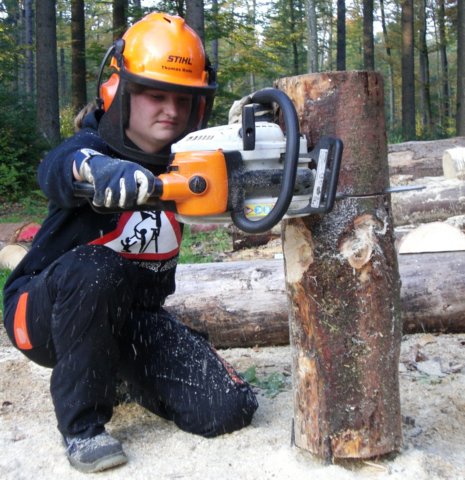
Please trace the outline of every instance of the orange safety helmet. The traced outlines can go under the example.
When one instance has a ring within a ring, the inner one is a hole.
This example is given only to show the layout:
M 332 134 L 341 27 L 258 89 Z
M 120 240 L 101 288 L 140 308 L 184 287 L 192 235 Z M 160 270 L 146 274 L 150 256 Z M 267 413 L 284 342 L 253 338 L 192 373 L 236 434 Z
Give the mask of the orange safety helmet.
M 129 119 L 129 93 L 126 88 L 128 83 L 137 84 L 149 88 L 193 94 L 193 106 L 187 130 L 183 135 L 206 126 L 212 107 L 217 86 L 215 71 L 211 66 L 200 38 L 185 22 L 184 18 L 160 13 L 150 13 L 128 29 L 121 39 L 116 40 L 105 56 L 100 69 L 97 88 L 97 101 L 100 109 L 104 112 L 99 125 L 99 132 L 103 139 L 119 153 L 147 163 L 167 165 L 168 159 L 166 155 L 149 155 L 126 144 L 124 131 Z M 102 74 L 109 57 L 111 57 L 112 76 L 105 82 L 101 83 Z

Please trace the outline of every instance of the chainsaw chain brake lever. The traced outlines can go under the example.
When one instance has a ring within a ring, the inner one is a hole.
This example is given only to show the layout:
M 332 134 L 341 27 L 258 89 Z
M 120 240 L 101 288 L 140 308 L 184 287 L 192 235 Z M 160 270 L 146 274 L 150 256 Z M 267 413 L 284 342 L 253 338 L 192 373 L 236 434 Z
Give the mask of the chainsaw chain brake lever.
M 314 149 L 310 151 L 308 155 L 316 164 L 316 171 L 313 189 L 310 200 L 307 206 L 298 210 L 293 210 L 288 212 L 289 217 L 313 214 L 321 214 L 330 212 L 333 208 L 335 200 L 343 149 L 343 142 L 338 138 L 329 136 L 325 136 L 320 138 Z

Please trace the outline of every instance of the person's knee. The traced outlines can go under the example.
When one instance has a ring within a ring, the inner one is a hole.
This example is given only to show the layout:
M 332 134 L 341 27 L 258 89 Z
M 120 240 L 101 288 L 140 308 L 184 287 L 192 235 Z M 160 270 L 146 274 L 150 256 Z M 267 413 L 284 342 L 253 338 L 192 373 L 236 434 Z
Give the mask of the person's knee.
M 211 437 L 235 431 L 243 428 L 247 426 L 251 423 L 254 414 L 258 407 L 258 403 L 254 394 L 248 385 L 235 394 L 229 403 L 229 408 L 225 409 L 222 404 L 218 405 L 216 418 L 215 416 L 212 427 L 208 433 L 203 436 Z
M 215 399 L 207 399 L 205 405 L 198 405 L 192 409 L 190 414 L 175 420 L 179 427 L 191 433 L 200 435 L 209 438 L 233 432 L 241 429 L 247 426 L 251 423 L 253 416 L 258 407 L 258 403 L 254 394 L 248 386 L 244 386 L 244 388 L 238 389 L 234 392 L 231 391 Z

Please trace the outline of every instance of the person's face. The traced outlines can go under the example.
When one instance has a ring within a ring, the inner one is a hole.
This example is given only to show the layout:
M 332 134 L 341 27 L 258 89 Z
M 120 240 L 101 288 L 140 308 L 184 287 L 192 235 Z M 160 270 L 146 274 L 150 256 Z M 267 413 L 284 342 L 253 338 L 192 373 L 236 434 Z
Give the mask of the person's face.
M 129 126 L 126 130 L 126 134 L 130 140 L 146 153 L 156 153 L 175 139 L 185 131 L 191 111 L 192 105 L 192 95 L 152 89 L 148 89 L 140 93 L 131 93 Z

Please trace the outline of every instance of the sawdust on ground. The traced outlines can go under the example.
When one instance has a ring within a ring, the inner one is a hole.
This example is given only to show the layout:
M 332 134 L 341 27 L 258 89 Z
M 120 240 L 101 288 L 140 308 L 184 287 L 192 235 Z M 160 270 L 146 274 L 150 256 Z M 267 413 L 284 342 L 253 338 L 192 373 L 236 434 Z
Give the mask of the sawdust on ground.
M 465 334 L 446 335 L 421 334 L 404 336 L 399 367 L 404 441 L 401 451 L 370 460 L 342 460 L 330 465 L 291 444 L 291 428 L 293 415 L 290 346 L 224 350 L 220 353 L 242 373 L 253 366 L 260 380 L 275 375 L 282 380 L 280 391 L 256 387 L 260 405 L 251 426 L 232 434 L 212 439 L 206 439 L 182 432 L 171 423 L 159 418 L 135 404 L 119 405 L 107 429 L 123 443 L 129 462 L 126 466 L 97 474 L 102 479 L 137 479 L 158 478 L 162 479 L 243 480 L 306 480 L 313 477 L 322 480 L 388 479 L 409 480 L 463 480 L 465 476 Z M 65 457 L 49 393 L 50 370 L 35 365 L 10 346 L 4 331 L 0 328 L 0 478 L 7 480 L 68 478 L 72 480 L 86 477 L 70 467 Z M 228 261 L 262 258 L 279 258 L 282 254 L 281 240 L 277 238 L 263 246 L 230 252 L 221 260 Z
M 464 480 L 465 474 L 465 334 L 451 335 L 409 335 L 403 339 L 400 373 L 404 444 L 400 452 L 367 461 L 341 461 L 328 465 L 309 453 L 291 445 L 291 424 L 293 413 L 291 390 L 290 346 L 225 350 L 221 353 L 242 372 L 255 366 L 258 378 L 267 378 L 274 373 L 284 380 L 280 392 L 257 388 L 260 405 L 251 425 L 239 432 L 212 439 L 206 439 L 182 432 L 169 422 L 159 418 L 134 404 L 119 405 L 107 429 L 122 442 L 130 460 L 126 466 L 97 474 L 101 479 L 224 479 L 276 480 L 317 478 L 325 480 L 379 479 L 420 480 L 425 479 Z M 49 393 L 50 370 L 37 366 L 7 344 L 4 331 L 0 332 L 0 478 L 6 480 L 67 478 L 72 480 L 86 477 L 70 467 L 65 457 Z

